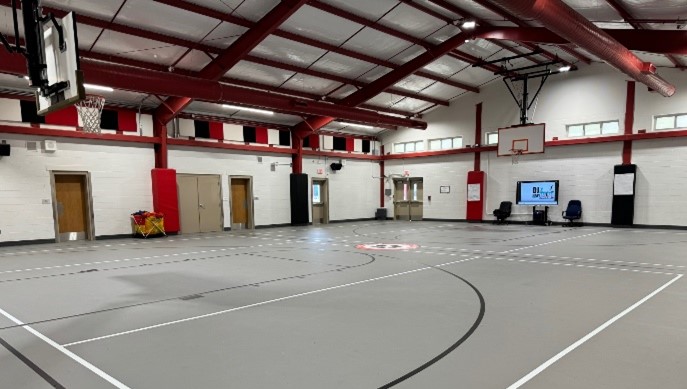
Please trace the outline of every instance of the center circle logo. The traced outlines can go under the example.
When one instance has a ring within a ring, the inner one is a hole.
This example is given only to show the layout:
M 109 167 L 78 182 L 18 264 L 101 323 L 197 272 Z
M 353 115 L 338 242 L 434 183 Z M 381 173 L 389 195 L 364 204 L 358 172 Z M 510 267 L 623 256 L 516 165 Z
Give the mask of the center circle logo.
M 389 243 L 388 243 L 374 243 L 370 244 L 361 244 L 356 246 L 357 249 L 368 250 L 409 250 L 418 248 L 418 245 L 414 244 Z

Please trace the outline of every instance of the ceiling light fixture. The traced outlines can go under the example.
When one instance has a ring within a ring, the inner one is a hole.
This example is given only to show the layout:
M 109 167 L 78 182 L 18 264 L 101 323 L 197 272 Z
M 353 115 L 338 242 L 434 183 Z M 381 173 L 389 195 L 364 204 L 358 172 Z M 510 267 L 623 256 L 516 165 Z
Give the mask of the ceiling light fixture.
M 571 70 L 571 66 L 563 66 L 563 67 L 558 68 L 559 72 L 567 72 Z
M 343 122 L 339 122 L 341 125 L 355 127 L 368 129 L 372 129 L 374 128 L 373 126 L 365 125 L 360 124 Z
M 85 88 L 94 90 L 110 92 L 113 92 L 114 90 L 113 88 L 109 87 L 85 83 L 84 86 Z
M 270 111 L 252 108 L 249 108 L 240 106 L 228 105 L 225 104 L 221 106 L 226 109 L 230 109 L 239 110 L 250 112 L 267 115 L 274 115 L 274 112 Z
M 473 29 L 476 27 L 476 23 L 475 21 L 467 20 L 469 21 L 464 21 L 461 26 L 464 29 Z

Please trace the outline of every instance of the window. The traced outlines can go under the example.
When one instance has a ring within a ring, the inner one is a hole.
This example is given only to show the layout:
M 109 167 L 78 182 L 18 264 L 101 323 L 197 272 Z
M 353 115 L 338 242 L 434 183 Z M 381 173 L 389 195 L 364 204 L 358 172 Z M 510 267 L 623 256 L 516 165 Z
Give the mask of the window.
M 415 141 L 411 142 L 395 143 L 394 146 L 394 152 L 397 153 L 413 152 L 424 151 L 424 141 Z
M 486 138 L 486 144 L 489 145 L 493 145 L 498 144 L 498 131 L 494 131 L 492 132 L 488 132 L 484 135 L 486 135 L 485 140 Z
M 463 146 L 462 137 L 451 137 L 449 138 L 433 139 L 429 141 L 429 150 L 440 150 L 461 148 Z
M 673 114 L 675 115 L 656 116 L 654 119 L 654 130 L 681 129 L 687 128 L 687 114 Z
M 319 183 L 314 183 L 312 189 L 312 200 L 313 204 L 320 204 L 321 202 L 321 184 Z
M 616 121 L 609 121 L 580 124 L 567 125 L 568 137 L 573 137 L 592 136 L 613 134 L 617 134 L 620 132 L 619 121 L 615 120 Z

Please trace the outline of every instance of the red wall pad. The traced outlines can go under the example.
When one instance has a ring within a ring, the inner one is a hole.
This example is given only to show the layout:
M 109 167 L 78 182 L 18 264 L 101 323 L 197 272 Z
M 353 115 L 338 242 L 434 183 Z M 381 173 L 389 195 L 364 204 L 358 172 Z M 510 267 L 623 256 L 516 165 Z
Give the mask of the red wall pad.
M 153 202 L 154 211 L 163 213 L 165 229 L 167 233 L 176 233 L 180 231 L 178 201 L 176 175 L 175 169 L 164 169 L 156 168 L 151 170 Z
M 467 178 L 467 204 L 466 219 L 469 221 L 482 221 L 483 219 L 485 183 L 486 173 L 482 171 L 469 171 Z M 474 192 L 470 189 L 472 185 L 479 185 L 478 191 Z

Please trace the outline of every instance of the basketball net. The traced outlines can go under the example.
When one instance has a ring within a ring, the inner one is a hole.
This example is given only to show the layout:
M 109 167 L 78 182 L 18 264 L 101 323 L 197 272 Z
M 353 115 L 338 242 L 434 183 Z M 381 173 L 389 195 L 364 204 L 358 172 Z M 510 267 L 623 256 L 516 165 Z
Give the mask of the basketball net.
M 523 150 L 521 149 L 511 149 L 512 164 L 514 165 L 519 163 L 519 159 L 523 154 Z
M 101 122 L 101 113 L 105 103 L 105 99 L 103 96 L 95 95 L 87 95 L 86 98 L 76 103 L 78 113 L 81 118 L 84 132 L 101 134 L 101 130 L 100 126 Z

